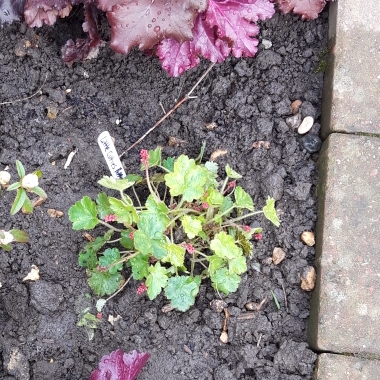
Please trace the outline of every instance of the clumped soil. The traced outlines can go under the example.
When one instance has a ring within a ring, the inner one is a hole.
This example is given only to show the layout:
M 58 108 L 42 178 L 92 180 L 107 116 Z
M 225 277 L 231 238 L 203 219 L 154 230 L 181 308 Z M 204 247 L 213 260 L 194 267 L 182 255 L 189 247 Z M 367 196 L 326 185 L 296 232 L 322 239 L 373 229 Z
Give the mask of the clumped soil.
M 252 196 L 259 209 L 268 195 L 275 197 L 282 222 L 278 229 L 260 217 L 249 222 L 263 226 L 263 239 L 255 243 L 255 254 L 237 292 L 225 298 L 229 312 L 227 345 L 219 341 L 225 316 L 210 309 L 210 301 L 219 298 L 208 282 L 203 283 L 194 306 L 188 312 L 162 311 L 167 302 L 162 295 L 153 301 L 135 292 L 139 284 L 133 281 L 104 308 L 103 319 L 90 342 L 84 328 L 76 326 L 79 313 L 88 306 L 95 313 L 95 300 L 87 284 L 85 270 L 78 265 L 78 253 L 86 242 L 80 231 L 73 231 L 68 216 L 68 208 L 85 195 L 94 198 L 102 188 L 96 183 L 108 170 L 96 142 L 97 137 L 104 129 L 109 131 L 119 152 L 123 152 L 163 115 L 162 107 L 168 110 L 192 87 L 208 66 L 208 61 L 178 78 L 170 78 L 161 68 L 157 59 L 138 51 L 123 57 L 103 47 L 98 58 L 68 68 L 61 59 L 60 48 L 68 38 L 80 36 L 80 20 L 72 27 L 73 18 L 59 21 L 55 26 L 31 30 L 22 24 L 4 26 L 0 31 L 1 103 L 31 96 L 43 84 L 37 95 L 26 100 L 0 106 L 0 170 L 7 166 L 16 181 L 15 160 L 21 160 L 29 173 L 40 168 L 44 174 L 40 184 L 49 197 L 32 215 L 9 215 L 14 193 L 4 192 L 0 203 L 1 229 L 24 229 L 30 236 L 30 244 L 15 244 L 12 252 L 0 251 L 0 378 L 5 379 L 87 379 L 102 356 L 118 348 L 126 352 L 136 349 L 152 354 L 139 379 L 213 379 L 217 380 L 238 379 L 311 379 L 316 355 L 307 346 L 307 324 L 310 294 L 300 289 L 300 273 L 314 261 L 314 248 L 302 244 L 300 234 L 314 229 L 316 220 L 316 200 L 315 195 L 317 153 L 311 154 L 301 148 L 297 131 L 287 125 L 284 120 L 291 115 L 290 103 L 298 98 L 304 102 L 300 112 L 319 120 L 323 77 L 323 73 L 317 72 L 327 41 L 327 15 L 325 11 L 317 21 L 305 22 L 296 16 L 279 14 L 261 25 L 261 37 L 271 41 L 273 46 L 266 50 L 262 44 L 255 59 L 228 59 L 222 64 L 217 64 L 195 91 L 197 98 L 189 100 L 138 146 L 122 157 L 127 172 L 139 172 L 139 148 L 152 149 L 159 145 L 163 147 L 164 156 L 185 154 L 194 157 L 199 153 L 202 141 L 206 141 L 206 160 L 217 148 L 228 152 L 216 159 L 222 169 L 227 162 L 244 176 L 240 183 Z M 252 319 L 244 319 L 246 302 L 261 302 L 265 297 L 267 301 Z M 286 259 L 276 267 L 269 259 L 275 246 L 286 251 Z M 21 282 L 34 264 L 39 267 L 41 279 L 36 282 Z M 51 218 L 47 212 L 49 208 L 63 211 L 62 218 Z M 252 143 L 269 140 L 270 147 L 253 148 Z M 64 165 L 69 153 L 78 150 L 66 171 Z M 171 136 L 183 141 L 176 146 L 168 146 Z M 109 315 L 122 317 L 113 325 L 107 321 Z M 271 291 L 275 294 L 281 308 L 276 307 Z M 216 123 L 216 128 L 209 130 L 207 124 Z M 312 132 L 318 133 L 319 125 L 315 124 Z M 104 21 L 104 37 L 109 34 Z

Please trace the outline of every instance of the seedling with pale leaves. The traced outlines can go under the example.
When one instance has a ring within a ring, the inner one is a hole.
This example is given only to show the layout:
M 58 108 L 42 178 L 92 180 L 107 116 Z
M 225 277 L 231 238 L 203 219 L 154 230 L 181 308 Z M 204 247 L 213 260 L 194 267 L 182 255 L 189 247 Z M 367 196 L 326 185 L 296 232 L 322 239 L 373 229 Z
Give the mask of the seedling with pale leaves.
M 237 290 L 243 273 L 247 271 L 247 257 L 251 256 L 253 248 L 251 240 L 261 238 L 261 228 L 252 228 L 242 223 L 244 219 L 254 217 L 261 213 L 278 227 L 279 221 L 274 206 L 275 200 L 269 197 L 263 210 L 256 211 L 252 198 L 242 187 L 235 184 L 242 176 L 226 164 L 224 180 L 218 181 L 218 165 L 212 161 L 201 164 L 204 146 L 200 155 L 195 161 L 185 155 L 162 160 L 160 148 L 140 153 L 145 179 L 137 175 L 131 175 L 119 180 L 105 176 L 98 182 L 103 186 L 119 193 L 119 198 L 101 192 L 95 201 L 85 196 L 69 209 L 69 216 L 75 230 L 90 230 L 101 224 L 107 227 L 107 232 L 86 245 L 79 255 L 79 264 L 87 268 L 89 285 L 98 296 L 113 294 L 124 283 L 123 270 L 124 264 L 130 268 L 134 279 L 145 282 L 148 297 L 153 300 L 163 291 L 175 309 L 184 311 L 193 305 L 202 280 L 209 277 L 215 290 L 226 295 Z M 139 199 L 135 186 L 147 184 L 150 194 L 144 202 Z M 151 176 L 152 169 L 157 169 Z
M 34 208 L 31 201 L 28 196 L 27 192 L 33 193 L 45 199 L 47 198 L 46 193 L 38 186 L 38 182 L 42 175 L 41 171 L 36 171 L 30 174 L 26 174 L 24 167 L 20 161 L 16 160 L 16 166 L 20 181 L 8 185 L 12 176 L 6 171 L 0 171 L 0 192 L 3 187 L 8 191 L 17 190 L 16 196 L 11 208 L 11 215 L 16 214 L 21 208 L 24 213 L 32 213 Z M 28 234 L 23 231 L 16 229 L 9 230 L 11 231 L 0 230 L 0 247 L 7 251 L 11 251 L 12 247 L 11 243 L 14 242 L 27 243 L 29 240 Z

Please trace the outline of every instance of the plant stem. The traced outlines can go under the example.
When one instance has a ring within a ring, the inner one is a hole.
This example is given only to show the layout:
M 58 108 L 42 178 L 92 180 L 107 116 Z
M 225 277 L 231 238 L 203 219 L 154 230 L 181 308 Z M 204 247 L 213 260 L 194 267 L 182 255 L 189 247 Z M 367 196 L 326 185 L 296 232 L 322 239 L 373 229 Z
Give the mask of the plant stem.
M 222 224 L 222 226 L 228 226 L 235 223 L 236 222 L 244 219 L 258 214 L 263 213 L 263 211 L 255 211 L 233 219 L 228 220 L 227 222 Z
M 132 189 L 138 203 L 140 208 L 142 207 L 141 204 L 140 200 L 136 192 L 134 185 L 133 184 Z
M 224 181 L 222 187 L 220 191 L 223 195 L 224 194 L 225 188 L 227 185 L 229 177 L 227 176 Z
M 124 288 L 128 283 L 132 277 L 132 275 L 130 275 L 130 276 L 120 288 L 113 294 L 104 301 L 107 302 L 115 296 L 124 289 Z
M 168 214 L 177 213 L 175 212 L 191 213 L 195 213 L 199 215 L 203 214 L 202 213 L 202 212 L 192 209 L 185 208 L 177 209 L 177 208 L 173 210 L 169 210 L 168 213 Z
M 114 240 L 108 241 L 106 242 L 110 244 L 111 243 L 115 243 L 121 240 L 121 238 L 119 238 Z
M 120 229 L 118 229 L 114 227 L 108 223 L 103 221 L 99 219 L 98 219 L 100 224 L 102 224 L 107 227 L 113 230 L 114 231 L 118 232 L 122 232 L 122 230 Z
M 160 198 L 159 197 L 153 189 L 149 179 L 149 171 L 148 166 L 149 165 L 145 164 L 145 169 L 147 184 L 150 192 L 156 201 L 156 202 L 160 202 Z
M 210 223 L 214 222 L 217 219 L 215 218 L 220 218 L 227 214 L 231 211 L 232 211 L 235 206 L 232 206 L 226 210 L 221 214 L 218 214 L 213 218 L 207 222 L 207 224 Z

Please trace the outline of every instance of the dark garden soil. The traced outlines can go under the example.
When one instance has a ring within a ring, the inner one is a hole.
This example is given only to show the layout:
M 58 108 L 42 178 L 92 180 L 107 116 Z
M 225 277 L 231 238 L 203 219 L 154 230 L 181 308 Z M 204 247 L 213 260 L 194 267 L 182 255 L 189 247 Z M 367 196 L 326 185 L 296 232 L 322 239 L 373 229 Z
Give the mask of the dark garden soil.
M 207 61 L 179 78 L 170 78 L 161 68 L 157 59 L 136 50 L 128 56 L 117 55 L 106 47 L 101 50 L 99 58 L 67 68 L 61 59 L 60 49 L 67 39 L 80 36 L 81 24 L 72 25 L 74 18 L 59 21 L 54 28 L 48 27 L 32 30 L 16 23 L 0 30 L 0 103 L 30 96 L 43 84 L 41 92 L 27 100 L 0 106 L 0 171 L 9 166 L 13 182 L 16 178 L 15 159 L 21 160 L 29 173 L 40 167 L 44 176 L 39 182 L 49 198 L 30 215 L 8 215 L 15 192 L 4 192 L 0 203 L 1 229 L 24 229 L 30 236 L 30 244 L 14 244 L 13 252 L 0 251 L 0 379 L 87 379 L 102 356 L 118 348 L 128 352 L 134 349 L 149 352 L 151 356 L 139 380 L 221 379 L 311 379 L 316 357 L 306 343 L 310 293 L 300 289 L 300 273 L 314 261 L 314 248 L 302 244 L 300 234 L 314 229 L 316 218 L 316 163 L 319 153 L 309 154 L 300 144 L 300 135 L 284 121 L 291 113 L 290 103 L 298 98 L 304 101 L 301 112 L 319 119 L 323 79 L 323 73 L 317 72 L 327 41 L 327 15 L 325 11 L 317 21 L 305 22 L 292 15 L 278 15 L 262 24 L 261 37 L 271 41 L 273 46 L 265 50 L 263 44 L 255 59 L 228 59 L 224 64 L 217 64 L 195 91 L 197 98 L 186 101 L 173 115 L 122 159 L 127 172 L 139 173 L 139 150 L 162 146 L 164 156 L 186 154 L 197 157 L 203 140 L 207 142 L 205 159 L 218 149 L 227 151 L 216 160 L 222 169 L 226 163 L 244 176 L 240 183 L 252 196 L 259 209 L 269 194 L 275 198 L 282 222 L 278 229 L 260 217 L 249 222 L 263 226 L 263 239 L 255 243 L 255 254 L 237 292 L 226 298 L 229 313 L 227 345 L 219 340 L 225 316 L 210 309 L 210 301 L 219 298 L 208 282 L 203 283 L 195 304 L 187 313 L 161 311 L 168 302 L 162 295 L 153 301 L 135 292 L 139 284 L 132 280 L 126 288 L 105 306 L 101 323 L 90 342 L 85 329 L 76 325 L 80 312 L 90 305 L 94 314 L 96 300 L 87 284 L 85 270 L 78 265 L 78 253 L 86 242 L 80 231 L 73 231 L 68 216 L 68 208 L 85 195 L 94 198 L 102 188 L 97 182 L 108 170 L 97 144 L 97 136 L 106 129 L 111 133 L 121 154 L 163 115 L 161 104 L 167 111 L 191 88 L 209 65 Z M 276 246 L 286 251 L 286 259 L 277 266 L 269 261 Z M 34 264 L 39 267 L 41 279 L 35 282 L 21 282 Z M 247 320 L 246 302 L 261 302 L 265 297 L 267 302 Z M 79 150 L 67 170 L 63 169 L 68 156 L 75 149 Z M 49 216 L 48 208 L 63 211 L 61 219 Z M 253 148 L 252 143 L 269 140 L 270 147 Z M 112 325 L 108 320 L 109 315 L 122 317 Z M 178 146 L 169 146 L 172 136 L 179 140 Z M 271 291 L 275 294 L 281 308 L 276 307 Z M 315 124 L 311 132 L 319 134 L 319 125 Z M 217 126 L 213 129 L 206 129 L 212 121 Z M 105 39 L 108 32 L 104 24 Z

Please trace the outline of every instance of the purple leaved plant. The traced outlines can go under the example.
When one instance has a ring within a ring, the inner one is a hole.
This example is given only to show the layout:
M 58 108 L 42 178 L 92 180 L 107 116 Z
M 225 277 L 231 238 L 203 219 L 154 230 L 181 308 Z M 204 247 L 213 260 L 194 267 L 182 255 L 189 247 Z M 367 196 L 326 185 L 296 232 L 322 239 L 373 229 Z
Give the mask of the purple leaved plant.
M 306 19 L 316 19 L 328 0 L 159 0 L 0 0 L 0 22 L 9 22 L 25 20 L 30 27 L 39 27 L 44 24 L 53 25 L 58 17 L 68 17 L 74 5 L 83 4 L 85 20 L 83 30 L 88 34 L 87 38 L 68 41 L 62 49 L 62 57 L 69 66 L 75 62 L 96 57 L 100 47 L 105 43 L 101 40 L 98 30 L 98 21 L 100 12 L 105 12 L 111 29 L 110 47 L 117 52 L 126 54 L 135 46 L 142 50 L 155 49 L 164 69 L 172 76 L 177 76 L 185 71 L 198 65 L 201 56 L 213 62 L 223 62 L 230 54 L 235 57 L 253 57 L 257 51 L 259 29 L 255 22 L 272 17 L 275 11 L 274 2 L 284 14 L 292 11 Z
M 120 349 L 112 352 L 108 355 L 103 356 L 99 364 L 99 369 L 92 372 L 89 380 L 135 380 L 151 355 L 146 353 L 139 353 L 135 350 L 127 354 Z

